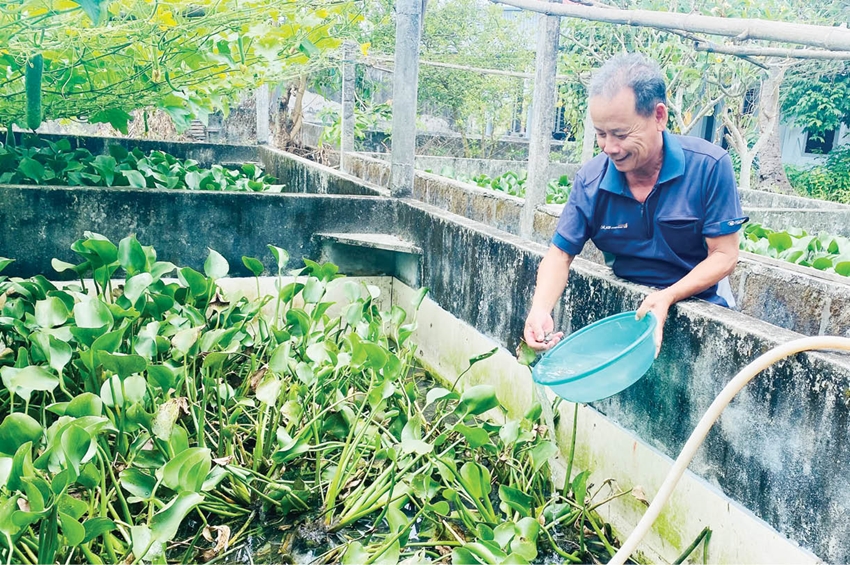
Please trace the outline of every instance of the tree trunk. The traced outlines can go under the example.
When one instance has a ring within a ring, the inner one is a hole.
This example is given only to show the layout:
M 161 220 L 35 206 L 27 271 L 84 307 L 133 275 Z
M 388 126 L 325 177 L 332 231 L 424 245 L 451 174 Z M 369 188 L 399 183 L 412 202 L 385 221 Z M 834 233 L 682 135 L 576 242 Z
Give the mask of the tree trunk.
M 779 95 L 780 87 L 787 66 L 778 66 L 771 68 L 768 78 L 763 83 L 760 96 L 759 115 L 759 127 L 760 135 L 766 135 L 766 140 L 759 156 L 759 167 L 757 179 L 757 189 L 785 194 L 796 194 L 788 181 L 782 161 L 782 157 L 780 133 L 780 99 Z

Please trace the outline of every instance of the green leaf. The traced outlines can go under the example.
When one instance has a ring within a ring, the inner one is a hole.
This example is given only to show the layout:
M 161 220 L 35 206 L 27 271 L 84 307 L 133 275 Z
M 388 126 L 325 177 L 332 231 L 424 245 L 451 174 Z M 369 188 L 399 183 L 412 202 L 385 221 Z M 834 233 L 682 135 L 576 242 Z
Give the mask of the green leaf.
M 134 234 L 121 240 L 118 247 L 118 261 L 122 268 L 131 276 L 135 275 L 145 270 L 147 262 L 147 258 L 143 249 Z
M 163 553 L 164 545 L 175 537 L 182 522 L 186 515 L 204 500 L 204 496 L 196 493 L 181 493 L 153 517 L 150 528 L 146 526 L 136 526 L 131 529 L 131 536 L 134 556 L 139 560 L 146 559 L 151 559 Z
M 558 449 L 557 445 L 549 441 L 543 441 L 538 444 L 528 451 L 533 463 L 533 467 L 535 472 L 539 471 L 542 466 L 558 453 Z
M 142 272 L 128 279 L 124 288 L 124 296 L 130 303 L 132 305 L 136 303 L 144 292 L 154 281 L 153 276 L 149 273 Z
M 204 275 L 190 268 L 186 267 L 179 270 L 178 273 L 178 278 L 189 290 L 193 296 L 197 297 L 206 296 L 210 282 Z
M 583 506 L 587 493 L 587 479 L 589 476 L 589 471 L 582 471 L 572 480 L 572 489 L 575 501 L 579 506 Z
M 792 247 L 793 243 L 792 237 L 786 232 L 774 232 L 767 236 L 771 247 L 775 249 L 779 252 L 783 251 Z
M 291 358 L 291 344 L 288 342 L 284 342 L 277 346 L 274 350 L 269 360 L 269 370 L 277 374 L 281 375 L 285 374 L 289 366 L 289 361 Z
M 147 182 L 143 174 L 138 171 L 132 170 L 126 170 L 121 172 L 128 182 L 130 187 L 142 189 L 147 187 Z
M 837 263 L 834 267 L 836 273 L 843 276 L 850 276 L 850 261 L 844 261 Z
M 425 405 L 426 407 L 438 400 L 448 397 L 450 400 L 459 398 L 458 394 L 441 387 L 436 387 L 429 390 L 426 396 L 426 400 Z
M 314 304 L 320 302 L 325 290 L 325 286 L 322 281 L 314 277 L 309 277 L 303 290 L 303 297 L 305 302 L 309 304 Z
M 469 494 L 475 498 L 482 499 L 488 495 L 491 489 L 491 476 L 489 470 L 485 467 L 477 463 L 471 462 L 467 462 L 460 468 L 460 476 L 464 479 L 466 488 Z
M 39 422 L 28 415 L 16 412 L 5 417 L 0 427 L 0 452 L 11 456 L 15 454 L 19 447 L 27 442 L 31 442 L 37 445 L 44 433 L 44 430 Z
M 116 374 L 123 380 L 135 373 L 142 373 L 147 367 L 147 361 L 139 355 L 131 354 L 100 352 L 98 357 L 104 369 L 108 370 Z
M 270 406 L 275 406 L 280 395 L 280 393 L 283 383 L 274 373 L 268 372 L 257 386 L 256 391 L 256 396 L 259 401 Z
M 113 322 L 113 317 L 107 306 L 97 298 L 92 298 L 76 304 L 73 309 L 75 324 L 80 328 L 102 328 L 105 326 L 111 327 Z
M 212 279 L 219 279 L 225 277 L 229 271 L 229 265 L 225 258 L 213 249 L 209 248 L 209 254 L 204 264 L 204 271 L 207 276 Z
M 470 357 L 469 362 L 470 366 L 475 365 L 474 364 L 487 359 L 491 357 L 498 352 L 499 348 L 498 346 L 489 351 L 471 358 Z
M 298 45 L 299 51 L 309 58 L 317 57 L 321 52 L 316 45 L 307 38 L 302 38 Z
M 74 472 L 74 478 L 79 476 L 82 463 L 86 462 L 94 455 L 94 451 L 89 453 L 92 447 L 92 438 L 90 434 L 80 426 L 72 423 L 65 428 L 62 434 L 60 443 L 66 462 L 70 464 Z
M 36 322 L 43 328 L 52 328 L 64 324 L 70 315 L 70 313 L 62 300 L 55 296 L 51 296 L 43 300 L 36 302 L 35 309 L 35 314 Z
M 537 357 L 537 352 L 532 349 L 523 339 L 517 348 L 517 357 L 518 361 L 521 365 L 530 366 L 534 362 Z
M 452 550 L 452 565 L 489 565 L 489 562 L 480 559 L 470 551 L 463 547 L 457 547 Z
M 117 524 L 108 518 L 102 517 L 94 517 L 85 521 L 83 525 L 85 532 L 83 543 L 87 543 L 106 533 L 117 529 Z
M 468 442 L 471 448 L 478 448 L 489 443 L 489 435 L 485 429 L 479 427 L 475 428 L 458 423 L 454 426 L 454 430 L 462 434 Z
M 134 467 L 129 467 L 120 472 L 119 479 L 120 484 L 127 492 L 141 500 L 146 500 L 150 498 L 153 492 L 153 489 L 156 483 L 156 478 Z
M 0 375 L 5 386 L 11 393 L 16 394 L 28 402 L 33 391 L 48 391 L 52 392 L 59 384 L 59 379 L 44 368 L 40 366 L 28 366 L 22 369 L 11 367 L 4 367 L 0 368 Z
M 92 393 L 84 392 L 73 399 L 69 402 L 65 410 L 66 415 L 76 418 L 80 418 L 86 416 L 102 416 L 103 404 L 101 399 Z
M 833 262 L 832 258 L 828 257 L 819 257 L 812 262 L 812 267 L 819 270 L 825 270 L 829 269 L 833 267 Z
M 401 445 L 403 453 L 415 453 L 422 455 L 433 451 L 433 445 L 427 442 L 422 440 L 421 424 L 421 420 L 419 416 L 415 416 L 406 423 L 401 433 Z
M 18 166 L 18 170 L 26 177 L 38 183 L 45 179 L 45 174 L 46 172 L 44 166 L 40 163 L 29 157 L 23 157 Z
M 514 511 L 518 512 L 523 516 L 530 516 L 533 503 L 533 498 L 520 490 L 504 484 L 499 486 L 499 497 L 502 502 Z
M 272 253 L 277 263 L 278 267 L 278 275 L 281 275 L 289 260 L 289 254 L 285 249 L 278 247 L 269 244 L 268 247 Z
M 200 492 L 204 482 L 211 469 L 211 453 L 210 449 L 194 447 L 184 450 L 171 459 L 161 470 L 162 484 L 178 493 L 188 492 L 193 493 Z
M 259 277 L 263 272 L 265 268 L 263 264 L 257 259 L 251 257 L 243 256 L 242 261 L 246 268 L 251 271 L 254 276 Z
M 16 260 L 13 259 L 6 258 L 4 257 L 0 257 L 0 272 L 1 272 L 10 264 Z
M 360 542 L 355 541 L 348 544 L 342 557 L 341 561 L 341 565 L 361 565 L 367 562 L 370 556 L 363 546 Z
M 462 394 L 455 411 L 464 415 L 479 415 L 500 405 L 496 395 L 495 388 L 491 385 L 476 385 L 465 390 Z
M 91 123 L 107 123 L 123 134 L 128 136 L 128 123 L 132 120 L 132 116 L 122 109 L 116 108 L 111 108 L 90 114 L 88 121 Z M 101 10 L 100 3 L 105 7 L 107 2 L 104 0 L 73 0 L 82 6 L 95 24 L 99 22 Z

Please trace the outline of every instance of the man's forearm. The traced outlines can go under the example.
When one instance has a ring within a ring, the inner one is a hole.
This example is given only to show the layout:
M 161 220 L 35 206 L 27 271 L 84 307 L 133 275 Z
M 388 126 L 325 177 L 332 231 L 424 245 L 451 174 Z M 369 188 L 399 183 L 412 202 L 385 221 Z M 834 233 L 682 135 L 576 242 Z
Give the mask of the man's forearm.
M 565 290 L 568 279 L 570 266 L 574 257 L 564 252 L 553 245 L 549 249 L 540 264 L 537 275 L 536 287 L 532 304 L 532 309 L 550 313 Z
M 701 262 L 687 275 L 664 291 L 670 298 L 670 303 L 672 304 L 695 295 L 715 285 L 734 270 L 737 263 L 738 255 L 737 250 L 733 253 L 721 249 L 712 253 Z

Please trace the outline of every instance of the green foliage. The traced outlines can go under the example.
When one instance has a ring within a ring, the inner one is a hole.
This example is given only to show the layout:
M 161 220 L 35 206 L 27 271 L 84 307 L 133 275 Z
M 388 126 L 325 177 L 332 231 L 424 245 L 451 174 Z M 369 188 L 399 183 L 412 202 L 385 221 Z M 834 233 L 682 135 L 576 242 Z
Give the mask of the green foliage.
M 471 67 L 527 72 L 533 68 L 533 53 L 526 43 L 522 23 L 527 14 L 522 14 L 516 19 L 507 18 L 502 8 L 475 0 L 458 0 L 430 4 L 425 13 L 421 47 L 421 59 Z M 419 72 L 418 103 L 421 111 L 446 117 L 454 130 L 461 133 L 464 144 L 464 155 L 468 157 L 488 157 L 500 137 L 506 133 L 519 101 L 521 110 L 523 100 L 528 97 L 522 78 L 483 74 L 477 72 L 422 65 Z
M 756 223 L 746 225 L 740 246 L 742 250 L 841 275 L 850 277 L 850 238 L 826 234 L 810 235 L 805 231 L 797 229 L 779 232 Z
M 360 17 L 355 3 L 330 0 L 221 0 L 171 0 L 156 2 L 145 0 L 11 0 L 0 11 L 0 117 L 2 123 L 35 124 L 37 101 L 40 96 L 44 119 L 88 117 L 90 122 L 107 122 L 126 134 L 130 110 L 155 106 L 169 114 L 179 131 L 185 129 L 194 116 L 204 121 L 215 110 L 229 111 L 230 103 L 246 89 L 296 76 L 322 63 L 324 50 L 334 48 Z
M 850 146 L 842 145 L 830 152 L 823 164 L 810 168 L 785 167 L 788 178 L 793 187 L 803 196 L 850 204 Z
M 843 63 L 810 62 L 799 68 L 784 82 L 782 108 L 784 114 L 791 117 L 795 124 L 802 127 L 811 135 L 821 135 L 828 130 L 838 130 L 842 124 L 850 126 L 850 65 Z
M 444 167 L 439 175 L 476 185 L 482 188 L 487 188 L 521 198 L 525 197 L 525 185 L 527 181 L 527 172 L 523 169 L 518 173 L 509 171 L 493 179 L 485 174 L 480 174 L 470 178 L 465 175 L 456 175 L 450 167 Z M 548 180 L 546 190 L 546 204 L 564 204 L 568 200 L 572 185 L 571 181 L 568 176 L 562 174 L 559 178 Z
M 225 191 L 270 191 L 275 178 L 264 174 L 262 169 L 253 164 L 245 164 L 238 170 L 229 170 L 217 164 L 208 169 L 200 168 L 195 160 L 182 160 L 160 151 L 152 151 L 147 155 L 137 148 L 130 151 L 118 145 L 109 146 L 109 155 L 92 155 L 88 150 L 81 148 L 73 149 L 67 139 L 54 142 L 27 135 L 20 146 L 0 145 L 0 184 L 42 184 L 84 186 L 104 186 Z
M 436 386 L 414 368 L 416 312 L 428 289 L 417 294 L 409 313 L 395 305 L 389 313 L 378 310 L 378 288 L 341 280 L 334 265 L 308 261 L 288 283 L 279 274 L 289 255 L 279 247 L 269 246 L 279 267 L 275 295 L 255 298 L 225 293 L 216 281 L 228 271 L 228 260 L 211 250 L 202 273 L 157 260 L 156 251 L 130 236 L 116 244 L 92 232 L 71 244 L 80 263 L 54 262 L 90 280 L 59 287 L 42 278 L 0 280 L 0 343 L 19 355 L 0 355 L 0 484 L 0 529 L 5 535 L 0 560 L 31 563 L 200 562 L 220 553 L 199 532 L 234 523 L 228 545 L 234 549 L 265 533 L 266 522 L 284 518 L 299 529 L 322 522 L 323 534 L 332 545 L 324 557 L 331 563 L 394 563 L 417 552 L 407 543 L 415 527 L 417 542 L 451 546 L 469 562 L 527 563 L 536 560 L 544 543 L 572 563 L 595 558 L 590 546 L 608 548 L 610 534 L 596 526 L 585 482 L 572 484 L 575 501 L 564 498 L 553 487 L 549 462 L 557 451 L 536 409 L 519 418 L 484 419 L 488 411 L 507 415 L 491 385 L 470 386 L 461 392 Z M 577 519 L 579 549 L 567 554 L 548 530 L 557 526 L 560 538 Z M 339 316 L 329 315 L 331 285 L 343 285 Z M 491 357 L 496 349 L 470 359 L 470 366 Z
M 354 115 L 354 134 L 355 142 L 364 140 L 368 131 L 378 129 L 378 124 L 392 119 L 392 110 L 389 104 L 384 103 L 369 107 L 361 107 L 355 104 Z M 339 148 L 342 137 L 342 122 L 341 113 L 329 108 L 321 110 L 318 116 L 324 126 L 318 141 L 320 147 L 325 143 L 330 143 Z

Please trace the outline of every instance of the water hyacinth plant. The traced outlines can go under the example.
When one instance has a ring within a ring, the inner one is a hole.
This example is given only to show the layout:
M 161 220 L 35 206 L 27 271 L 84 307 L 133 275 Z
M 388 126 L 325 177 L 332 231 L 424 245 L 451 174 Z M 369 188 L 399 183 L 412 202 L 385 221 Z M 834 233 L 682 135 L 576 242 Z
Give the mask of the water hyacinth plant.
M 69 141 L 64 139 L 54 142 L 31 135 L 24 135 L 22 144 L 16 147 L 13 136 L 8 136 L 6 144 L 0 143 L 0 184 L 24 184 L 119 187 L 219 191 L 268 192 L 280 191 L 275 178 L 265 174 L 258 165 L 248 162 L 235 171 L 216 164 L 204 169 L 191 159 L 183 160 L 161 151 L 152 151 L 146 154 L 137 148 L 129 150 L 119 145 L 109 145 L 107 155 L 94 155 L 85 148 L 73 149 Z
M 408 312 L 396 306 L 385 312 L 378 308 L 379 289 L 341 278 L 335 266 L 305 260 L 302 268 L 288 272 L 288 253 L 273 245 L 275 293 L 254 298 L 224 292 L 217 282 L 230 272 L 227 260 L 211 249 L 202 272 L 158 260 L 154 249 L 129 236 L 116 244 L 93 232 L 72 244 L 80 263 L 53 262 L 58 271 L 76 273 L 81 282 L 58 286 L 41 275 L 26 279 L 0 277 L 0 559 L 18 563 L 184 563 L 225 559 L 270 528 L 300 525 L 322 533 L 317 562 L 394 563 L 411 556 L 422 561 L 465 563 L 531 563 L 553 554 L 572 563 L 613 552 L 611 532 L 595 515 L 586 474 L 577 476 L 562 494 L 554 488 L 548 463 L 558 450 L 540 420 L 539 404 L 521 418 L 492 420 L 484 415 L 505 416 L 493 387 L 481 384 L 461 391 L 425 378 L 414 366 L 416 314 L 426 292 L 421 290 Z M 261 260 L 245 257 L 243 262 L 257 277 L 266 270 Z M 346 300 L 336 305 L 327 293 L 340 284 Z M 270 563 L 291 558 L 274 554 Z M 476 364 L 496 351 L 471 359 Z

